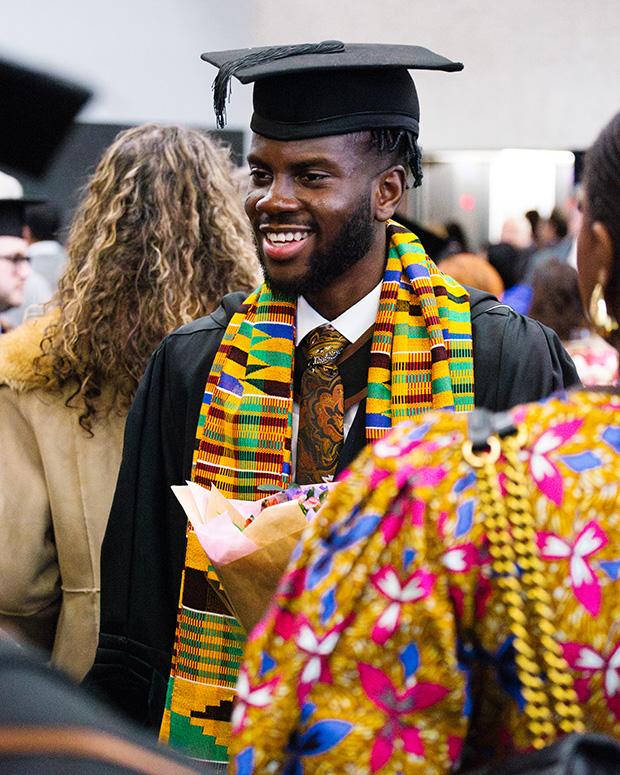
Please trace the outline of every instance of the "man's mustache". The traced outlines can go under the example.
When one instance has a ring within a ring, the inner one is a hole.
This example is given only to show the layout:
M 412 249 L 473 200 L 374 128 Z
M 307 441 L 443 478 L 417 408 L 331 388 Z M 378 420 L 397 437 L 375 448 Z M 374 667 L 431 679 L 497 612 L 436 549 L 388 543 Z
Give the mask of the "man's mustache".
M 316 225 L 314 222 L 310 222 L 300 219 L 295 213 L 283 213 L 278 215 L 266 216 L 261 216 L 256 225 L 257 229 L 263 226 L 281 227 L 286 226 L 296 226 L 314 230 L 316 229 Z

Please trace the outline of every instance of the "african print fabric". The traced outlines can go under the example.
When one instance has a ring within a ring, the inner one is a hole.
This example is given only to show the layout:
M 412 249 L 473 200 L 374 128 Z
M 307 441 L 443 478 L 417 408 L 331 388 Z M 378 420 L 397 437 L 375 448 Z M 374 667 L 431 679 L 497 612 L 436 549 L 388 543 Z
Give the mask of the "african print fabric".
M 272 292 L 265 284 L 252 294 L 231 320 L 215 358 L 207 383 L 196 436 L 198 446 L 194 459 L 193 480 L 204 486 L 214 485 L 228 498 L 253 500 L 260 497 L 259 485 L 285 487 L 291 483 L 291 442 L 296 301 Z M 387 225 L 388 255 L 371 349 L 366 419 L 366 440 L 381 438 L 394 423 L 431 409 L 445 407 L 464 412 L 473 408 L 473 367 L 469 296 L 457 282 L 441 273 L 425 253 L 417 237 L 393 221 Z M 225 761 L 230 732 L 229 718 L 244 637 L 243 629 L 225 608 L 207 580 L 217 578 L 189 525 L 188 546 L 183 576 L 168 693 L 160 738 L 194 757 L 210 761 Z
M 464 758 L 467 767 L 523 749 L 529 741 L 507 614 L 492 573 L 476 474 L 460 451 L 467 436 L 467 418 L 435 412 L 416 422 L 403 423 L 359 458 L 307 530 L 267 615 L 249 637 L 233 718 L 232 771 L 241 774 L 276 772 L 322 775 L 329 773 L 448 773 Z M 587 730 L 620 736 L 620 397 L 580 391 L 512 410 L 514 424 L 528 431 L 522 454 L 530 484 L 527 494 L 534 518 L 537 543 L 554 605 L 554 628 L 565 659 L 571 669 Z M 500 489 L 505 480 L 506 460 L 500 457 L 495 470 Z

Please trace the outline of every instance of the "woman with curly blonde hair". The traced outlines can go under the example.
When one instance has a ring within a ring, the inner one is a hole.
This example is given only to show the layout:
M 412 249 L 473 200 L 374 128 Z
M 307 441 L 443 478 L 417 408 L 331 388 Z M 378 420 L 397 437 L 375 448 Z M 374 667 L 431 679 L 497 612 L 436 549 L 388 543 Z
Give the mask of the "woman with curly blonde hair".
M 98 627 L 100 547 L 119 467 L 126 414 L 150 356 L 164 336 L 181 325 L 212 312 L 223 296 L 232 291 L 249 292 L 257 282 L 258 269 L 249 228 L 231 177 L 232 168 L 227 151 L 196 130 L 149 124 L 121 132 L 104 154 L 90 182 L 72 224 L 67 247 L 69 260 L 51 309 L 3 337 L 0 343 L 0 423 L 4 452 L 0 473 L 0 538 L 6 547 L 0 558 L 0 625 L 12 626 L 51 653 L 53 662 L 80 679 L 92 663 Z

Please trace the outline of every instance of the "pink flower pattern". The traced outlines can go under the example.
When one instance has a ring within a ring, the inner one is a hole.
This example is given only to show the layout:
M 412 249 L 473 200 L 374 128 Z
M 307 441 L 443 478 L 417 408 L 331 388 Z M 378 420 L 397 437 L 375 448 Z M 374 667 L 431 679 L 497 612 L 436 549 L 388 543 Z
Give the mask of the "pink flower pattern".
M 603 674 L 603 687 L 607 705 L 617 721 L 620 721 L 620 643 L 613 646 L 607 656 L 598 652 L 589 645 L 581 643 L 568 642 L 563 644 L 564 657 L 572 669 L 583 674 L 575 682 L 580 701 L 586 702 L 590 695 L 590 680 L 594 674 L 599 673 Z
M 352 622 L 354 615 L 350 615 L 329 629 L 321 636 L 317 635 L 306 617 L 300 617 L 298 630 L 296 636 L 296 642 L 298 650 L 308 657 L 300 674 L 297 690 L 300 706 L 304 703 L 307 696 L 314 684 L 318 682 L 331 683 L 332 678 L 328 663 L 328 659 L 336 646 L 341 632 Z
M 538 532 L 537 541 L 543 559 L 550 561 L 569 559 L 571 584 L 574 594 L 580 602 L 593 617 L 599 614 L 601 606 L 601 587 L 594 570 L 588 560 L 608 543 L 607 536 L 597 522 L 592 520 L 584 526 L 572 544 L 556 534 L 551 532 Z
M 488 735 L 489 754 L 498 759 L 528 744 L 511 639 L 492 566 L 474 470 L 463 460 L 461 445 L 468 432 L 464 418 L 433 413 L 422 425 L 405 422 L 350 470 L 340 496 L 328 504 L 329 520 L 306 534 L 304 551 L 297 556 L 245 657 L 250 672 L 241 681 L 235 721 L 240 730 L 233 737 L 233 755 L 247 766 L 243 773 L 260 772 L 276 761 L 282 772 L 310 775 L 318 770 L 342 773 L 354 750 L 359 768 L 371 773 L 448 771 L 458 766 L 471 715 Z M 512 416 L 526 423 L 529 441 L 522 455 L 528 469 L 530 503 L 566 658 L 590 729 L 614 735 L 620 724 L 620 646 L 616 625 L 620 616 L 620 523 L 616 506 L 620 499 L 620 430 L 617 399 L 575 393 L 514 411 Z M 472 679 L 480 665 L 489 672 L 481 689 L 490 702 L 480 704 Z M 331 540 L 329 565 L 315 573 L 326 540 Z M 500 485 L 505 485 L 506 458 L 496 464 Z M 334 739 L 346 728 L 347 746 L 333 745 Z M 376 518 L 347 540 L 358 521 Z M 476 645 L 466 638 L 475 631 Z
M 550 454 L 560 448 L 563 444 L 574 436 L 583 424 L 583 420 L 577 419 L 571 421 L 557 424 L 548 429 L 539 436 L 531 447 L 529 465 L 532 476 L 539 489 L 550 500 L 559 506 L 563 500 L 563 481 L 562 476 L 556 465 L 551 459 Z
M 369 664 L 359 663 L 358 668 L 362 688 L 373 704 L 387 715 L 386 723 L 376 736 L 371 752 L 370 761 L 372 773 L 378 772 L 391 758 L 397 740 L 401 740 L 405 751 L 417 757 L 424 757 L 424 746 L 418 729 L 407 724 L 403 717 L 411 713 L 430 707 L 443 699 L 449 691 L 446 687 L 433 683 L 416 683 L 400 693 L 390 679 L 384 672 Z
M 466 573 L 473 567 L 480 564 L 480 554 L 476 546 L 470 542 L 450 547 L 445 553 L 444 551 L 442 561 L 447 570 L 453 573 Z
M 236 702 L 231 719 L 232 729 L 234 733 L 238 733 L 243 729 L 249 707 L 264 709 L 271 703 L 273 693 L 275 689 L 280 681 L 280 676 L 276 676 L 270 680 L 251 687 L 247 670 L 243 668 L 238 677 Z
M 409 503 L 403 502 L 399 508 L 392 513 L 385 515 L 381 521 L 380 528 L 386 545 L 395 538 L 408 520 L 410 525 L 415 526 L 420 526 L 423 522 L 425 507 L 424 502 L 418 499 L 414 499 Z
M 394 566 L 388 564 L 371 576 L 371 582 L 380 593 L 389 600 L 388 605 L 376 621 L 371 634 L 371 638 L 375 643 L 384 644 L 394 633 L 398 627 L 400 620 L 402 608 L 405 604 L 412 603 L 428 596 L 431 592 L 434 582 L 434 574 L 419 568 L 402 582 Z

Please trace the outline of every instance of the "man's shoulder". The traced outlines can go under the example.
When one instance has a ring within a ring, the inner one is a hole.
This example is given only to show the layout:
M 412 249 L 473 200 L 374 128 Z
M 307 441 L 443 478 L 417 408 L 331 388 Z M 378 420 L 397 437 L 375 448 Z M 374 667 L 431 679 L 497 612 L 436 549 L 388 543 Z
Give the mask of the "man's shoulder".
M 475 383 L 475 404 L 496 411 L 501 411 L 517 404 L 538 400 L 555 391 L 578 383 L 578 378 L 573 364 L 555 333 L 539 322 L 517 312 L 491 294 L 478 290 L 467 288 L 470 296 Z
M 219 306 L 211 313 L 182 326 L 170 334 L 164 341 L 169 341 L 172 343 L 176 343 L 185 338 L 196 336 L 203 336 L 207 337 L 214 334 L 214 332 L 221 332 L 225 330 L 232 317 L 241 307 L 247 295 L 245 292 L 236 292 L 225 295 Z
M 509 317 L 515 315 L 522 317 L 510 307 L 499 300 L 491 293 L 470 287 L 466 287 L 468 294 L 469 292 L 471 317 L 472 323 L 483 316 L 489 313 L 503 317 Z
M 555 336 L 552 331 L 537 321 L 524 315 L 498 299 L 492 293 L 471 288 L 467 288 L 470 298 L 470 314 L 472 326 L 472 335 L 475 340 L 483 334 L 487 336 L 492 334 L 494 338 L 503 334 L 527 338 L 544 339 Z
M 171 388 L 178 391 L 182 388 L 190 393 L 195 389 L 199 390 L 203 387 L 210 370 L 214 358 L 231 318 L 241 307 L 247 296 L 242 292 L 225 295 L 219 306 L 211 313 L 179 328 L 165 338 L 154 353 L 154 369 L 161 374 Z
M 489 350 L 493 352 L 502 347 L 502 341 L 505 337 L 510 343 L 523 345 L 538 341 L 545 346 L 555 346 L 556 334 L 539 322 L 516 311 L 510 306 L 503 303 L 490 293 L 472 288 L 467 288 L 470 298 L 472 333 L 474 344 L 474 351 Z M 509 354 L 504 348 L 504 356 Z

